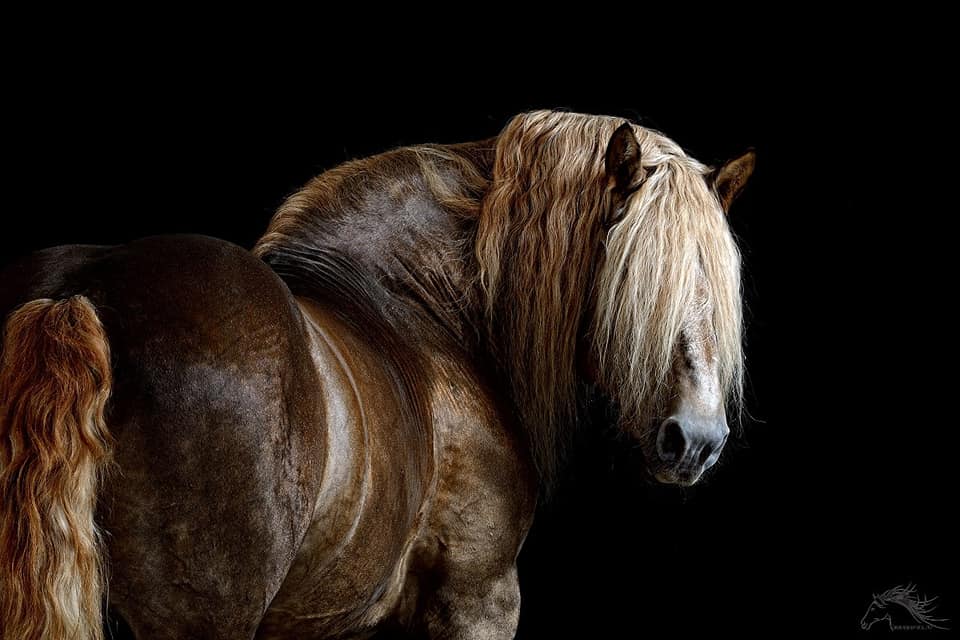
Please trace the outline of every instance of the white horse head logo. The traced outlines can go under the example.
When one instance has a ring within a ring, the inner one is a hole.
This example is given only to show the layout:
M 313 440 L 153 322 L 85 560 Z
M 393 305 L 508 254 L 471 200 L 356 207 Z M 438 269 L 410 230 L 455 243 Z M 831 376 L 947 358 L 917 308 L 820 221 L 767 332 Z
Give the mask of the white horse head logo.
M 917 593 L 915 585 L 909 584 L 905 586 L 896 586 L 878 595 L 874 594 L 873 599 L 860 623 L 862 629 L 867 630 L 879 621 L 886 620 L 891 630 L 923 628 L 928 629 L 948 629 L 944 625 L 948 620 L 941 618 L 933 617 L 937 598 L 921 598 Z

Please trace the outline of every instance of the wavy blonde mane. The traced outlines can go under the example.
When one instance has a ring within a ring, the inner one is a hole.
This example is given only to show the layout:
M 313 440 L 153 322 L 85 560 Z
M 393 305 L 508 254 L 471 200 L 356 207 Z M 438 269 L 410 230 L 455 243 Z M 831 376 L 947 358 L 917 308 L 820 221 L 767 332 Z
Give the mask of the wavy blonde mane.
M 710 304 L 721 383 L 726 395 L 739 405 L 742 383 L 740 257 L 718 199 L 707 183 L 708 168 L 686 155 L 679 146 L 658 132 L 633 125 L 646 175 L 640 187 L 627 198 L 622 217 L 610 227 L 603 222 L 613 204 L 611 182 L 605 170 L 606 146 L 623 119 L 539 110 L 515 117 L 498 138 L 492 184 L 482 204 L 477 233 L 476 251 L 489 328 L 501 364 L 509 372 L 519 415 L 530 433 L 534 459 L 542 478 L 552 478 L 576 420 L 577 349 L 588 326 L 603 384 L 614 397 L 627 424 L 640 424 L 655 412 L 669 381 L 676 346 L 696 304 Z M 706 283 L 706 300 L 698 296 L 697 283 Z

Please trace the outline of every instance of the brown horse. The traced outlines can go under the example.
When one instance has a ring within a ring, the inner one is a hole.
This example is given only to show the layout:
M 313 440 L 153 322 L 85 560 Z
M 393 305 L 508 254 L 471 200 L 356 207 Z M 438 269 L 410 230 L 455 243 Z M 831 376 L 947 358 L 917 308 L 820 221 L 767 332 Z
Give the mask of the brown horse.
M 0 367 L 0 636 L 5 639 L 101 638 L 105 620 L 123 620 L 136 638 L 287 638 L 364 637 L 385 630 L 448 638 L 510 638 L 515 633 L 520 603 L 516 561 L 539 495 L 553 480 L 578 417 L 578 390 L 593 387 L 618 408 L 622 431 L 640 443 L 651 473 L 664 483 L 691 484 L 717 460 L 727 435 L 725 405 L 738 400 L 741 372 L 740 258 L 723 215 L 753 169 L 752 153 L 711 172 L 662 135 L 618 119 L 556 112 L 517 115 L 496 139 L 460 145 L 405 148 L 343 165 L 316 178 L 281 207 L 252 254 L 226 242 L 195 236 L 153 237 L 116 247 L 66 246 L 40 251 L 9 267 L 0 276 L 0 314 L 7 318 Z

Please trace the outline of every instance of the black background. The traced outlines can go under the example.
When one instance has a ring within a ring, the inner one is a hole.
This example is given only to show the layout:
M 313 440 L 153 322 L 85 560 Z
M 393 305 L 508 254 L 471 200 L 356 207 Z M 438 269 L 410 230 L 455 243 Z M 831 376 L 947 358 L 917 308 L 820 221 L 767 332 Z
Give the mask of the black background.
M 200 55 L 132 54 L 127 49 L 82 42 L 49 55 L 27 47 L 7 61 L 2 133 L 5 171 L 0 252 L 2 263 L 36 248 L 65 243 L 109 244 L 158 233 L 201 232 L 251 246 L 282 199 L 314 175 L 343 161 L 405 144 L 464 141 L 492 136 L 517 112 L 543 106 L 630 117 L 663 131 L 704 162 L 718 163 L 752 146 L 758 151 L 758 171 L 731 215 L 745 258 L 748 317 L 748 420 L 716 470 L 698 487 L 680 490 L 648 485 L 631 455 L 602 433 L 583 434 L 554 504 L 543 507 L 520 558 L 523 604 L 519 637 L 639 637 L 654 629 L 686 635 L 706 629 L 779 635 L 797 629 L 834 634 L 854 633 L 873 593 L 909 581 L 943 601 L 939 613 L 956 619 L 955 444 L 957 421 L 953 253 L 956 201 L 936 190 L 950 175 L 937 152 L 952 148 L 931 81 L 916 70 L 933 71 L 881 50 L 833 52 L 825 62 L 775 49 L 719 49 L 675 70 L 653 53 L 630 58 L 601 49 L 535 50 L 502 59 L 459 60 L 441 46 L 367 62 L 348 49 L 300 56 L 304 70 L 214 48 Z

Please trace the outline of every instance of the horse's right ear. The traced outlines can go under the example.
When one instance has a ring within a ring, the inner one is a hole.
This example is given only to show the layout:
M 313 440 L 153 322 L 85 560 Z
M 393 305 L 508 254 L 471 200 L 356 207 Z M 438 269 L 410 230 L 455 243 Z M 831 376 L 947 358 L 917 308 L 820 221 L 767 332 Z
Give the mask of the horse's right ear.
M 728 213 L 733 202 L 743 189 L 754 170 L 756 163 L 756 152 L 751 149 L 739 157 L 729 161 L 713 174 L 713 184 L 724 211 Z
M 630 123 L 624 123 L 614 132 L 608 145 L 605 157 L 605 167 L 607 174 L 613 182 L 613 188 L 620 193 L 624 193 L 630 190 L 640 178 L 639 174 L 641 165 L 640 145 Z

